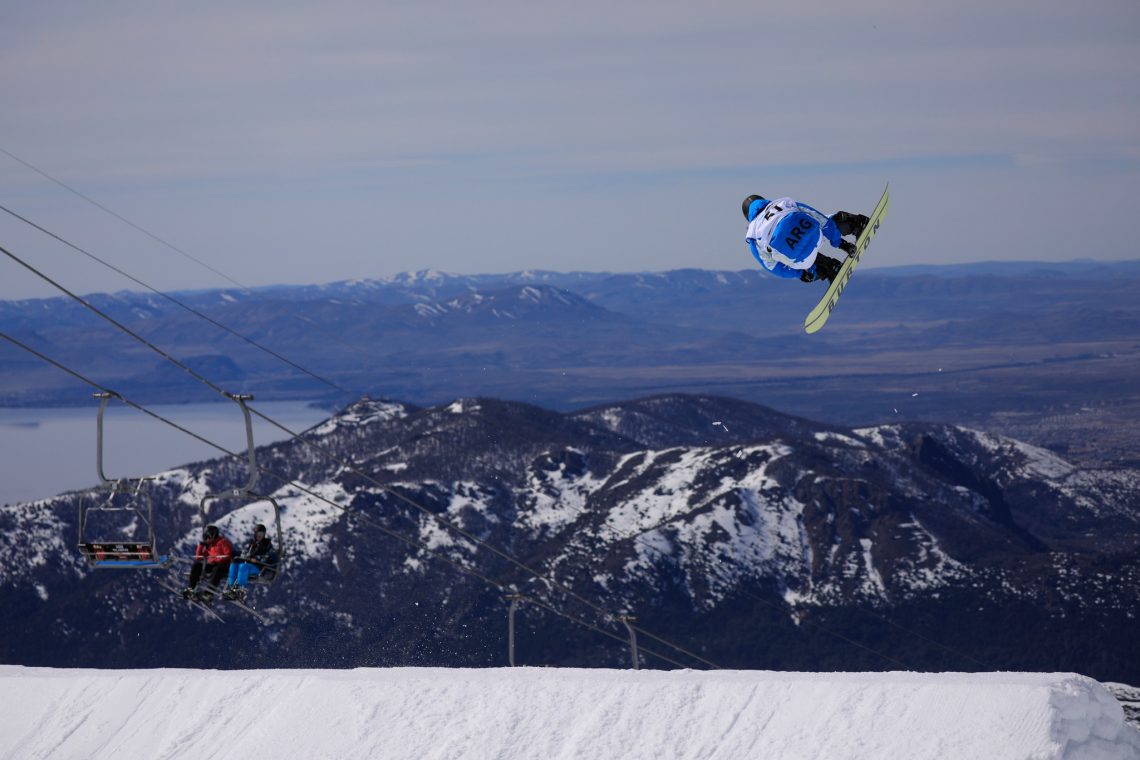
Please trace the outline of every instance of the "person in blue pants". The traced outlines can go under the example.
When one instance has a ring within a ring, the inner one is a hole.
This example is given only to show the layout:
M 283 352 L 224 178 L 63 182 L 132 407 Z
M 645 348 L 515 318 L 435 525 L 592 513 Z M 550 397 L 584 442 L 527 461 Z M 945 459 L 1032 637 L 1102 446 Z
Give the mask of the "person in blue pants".
M 227 586 L 221 595 L 224 599 L 244 602 L 248 585 L 251 578 L 275 572 L 276 556 L 271 540 L 267 536 L 266 525 L 258 524 L 254 530 L 254 534 L 241 556 L 234 559 L 230 567 Z

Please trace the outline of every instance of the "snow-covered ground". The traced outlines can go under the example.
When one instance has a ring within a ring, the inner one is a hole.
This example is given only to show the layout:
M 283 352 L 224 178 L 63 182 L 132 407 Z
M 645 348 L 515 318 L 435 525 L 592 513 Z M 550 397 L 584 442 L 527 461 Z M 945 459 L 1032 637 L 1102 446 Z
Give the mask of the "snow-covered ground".
M 162 670 L 111 671 L 0 667 L 0 758 L 144 757 L 149 758 L 496 758 L 507 760 L 538 758 L 892 758 L 1112 759 L 1140 757 L 1140 732 L 1124 722 L 1121 706 L 1096 681 L 1070 674 L 805 674 L 750 671 L 674 672 L 563 669 L 410 669 L 214 671 Z

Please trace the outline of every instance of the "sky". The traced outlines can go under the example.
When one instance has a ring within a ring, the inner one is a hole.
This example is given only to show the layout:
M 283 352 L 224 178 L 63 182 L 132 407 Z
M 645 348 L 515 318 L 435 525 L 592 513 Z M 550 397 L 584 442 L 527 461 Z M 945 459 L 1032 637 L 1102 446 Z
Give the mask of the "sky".
M 1140 5 L 1133 0 L 956 0 L 948 2 L 801 0 L 797 2 L 632 0 L 429 2 L 0 2 L 0 205 L 163 290 L 383 277 L 411 269 L 484 274 L 539 269 L 562 271 L 659 271 L 688 267 L 735 270 L 756 266 L 745 245 L 740 202 L 748 194 L 795 197 L 825 211 L 869 211 L 889 181 L 892 211 L 863 266 L 1007 260 L 1140 259 L 1133 220 L 1140 214 Z M 81 293 L 137 287 L 0 210 L 0 245 Z M 55 292 L 7 259 L 0 258 L 0 299 L 39 297 Z M 129 225 L 30 168 L 28 164 L 136 225 Z

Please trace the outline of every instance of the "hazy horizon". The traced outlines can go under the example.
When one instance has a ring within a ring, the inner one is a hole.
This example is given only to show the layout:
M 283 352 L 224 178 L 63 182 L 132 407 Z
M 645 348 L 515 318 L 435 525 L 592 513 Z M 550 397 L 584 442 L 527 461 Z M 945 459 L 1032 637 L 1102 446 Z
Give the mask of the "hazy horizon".
M 249 292 L 286 288 L 325 287 L 354 282 L 370 282 L 391 283 L 401 279 L 435 275 L 457 278 L 501 278 L 516 277 L 528 274 L 564 276 L 580 275 L 584 276 L 637 275 L 654 276 L 689 270 L 713 273 L 737 273 L 757 271 L 756 267 L 745 267 L 731 269 L 710 269 L 699 267 L 681 267 L 665 270 L 618 271 L 608 270 L 577 270 L 523 269 L 506 272 L 474 272 L 464 273 L 433 269 L 408 270 L 382 276 L 362 278 L 350 278 L 318 282 L 269 282 L 250 286 Z M 943 264 L 935 263 L 903 263 L 892 265 L 876 265 L 864 259 L 859 267 L 860 277 L 870 272 L 882 274 L 917 269 L 943 270 L 961 272 L 971 267 L 978 267 L 980 272 L 988 268 L 1027 267 L 1057 267 L 1097 265 L 1114 266 L 1140 265 L 1139 258 L 1114 260 L 1077 259 L 1053 261 L 1037 260 L 997 260 Z M 223 282 L 217 285 L 160 291 L 167 295 L 240 290 L 234 285 Z M 129 287 L 122 287 L 115 290 L 80 292 L 80 296 L 135 294 L 146 295 L 152 292 L 131 282 Z M 11 303 L 69 297 L 57 292 L 49 292 L 34 296 L 11 298 L 0 298 L 0 303 Z

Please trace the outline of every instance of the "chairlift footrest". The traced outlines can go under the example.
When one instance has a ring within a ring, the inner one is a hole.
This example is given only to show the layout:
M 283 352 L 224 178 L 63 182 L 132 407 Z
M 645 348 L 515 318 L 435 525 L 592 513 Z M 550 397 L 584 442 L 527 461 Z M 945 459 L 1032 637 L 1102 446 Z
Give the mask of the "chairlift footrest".
M 166 563 L 168 558 L 157 556 L 153 544 L 142 542 L 86 542 L 79 545 L 80 552 L 96 567 L 137 567 L 160 566 Z

